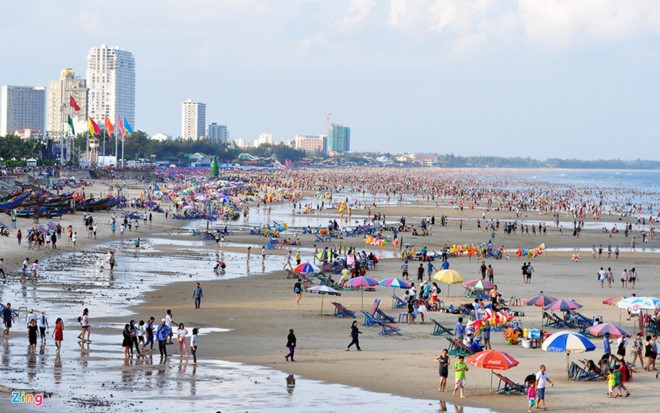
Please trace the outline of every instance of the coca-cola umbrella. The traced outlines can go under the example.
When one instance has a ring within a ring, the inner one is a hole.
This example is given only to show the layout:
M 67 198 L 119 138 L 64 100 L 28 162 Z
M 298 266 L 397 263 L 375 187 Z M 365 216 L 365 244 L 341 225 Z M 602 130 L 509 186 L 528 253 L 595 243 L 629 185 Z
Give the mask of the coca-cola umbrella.
M 491 370 L 490 390 L 492 391 L 492 382 L 493 370 L 507 370 L 518 365 L 520 363 L 507 353 L 494 350 L 484 350 L 469 357 L 466 362 L 469 365 Z

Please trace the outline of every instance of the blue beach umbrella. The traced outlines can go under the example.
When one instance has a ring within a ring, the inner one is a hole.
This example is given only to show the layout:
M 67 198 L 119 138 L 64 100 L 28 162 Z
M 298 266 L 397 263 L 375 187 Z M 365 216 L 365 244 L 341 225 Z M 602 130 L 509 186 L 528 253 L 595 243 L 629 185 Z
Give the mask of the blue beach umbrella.
M 594 351 L 596 347 L 589 339 L 582 334 L 566 330 L 564 330 L 553 334 L 544 341 L 542 345 L 542 350 L 549 352 L 567 352 L 567 371 L 568 369 L 570 354 L 572 352 L 580 353 L 585 352 Z

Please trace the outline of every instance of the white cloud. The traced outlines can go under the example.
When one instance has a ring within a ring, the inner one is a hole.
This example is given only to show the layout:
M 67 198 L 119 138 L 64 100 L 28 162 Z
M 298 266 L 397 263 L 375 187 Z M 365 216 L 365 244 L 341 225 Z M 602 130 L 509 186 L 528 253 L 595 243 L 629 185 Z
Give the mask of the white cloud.
M 349 14 L 343 18 L 339 22 L 340 26 L 344 27 L 349 29 L 354 27 L 365 20 L 370 14 L 376 3 L 376 0 L 351 0 L 349 8 Z
M 401 24 L 402 20 L 407 14 L 409 10 L 409 5 L 411 0 L 391 0 L 389 8 L 389 15 L 388 24 L 392 26 L 398 26 Z

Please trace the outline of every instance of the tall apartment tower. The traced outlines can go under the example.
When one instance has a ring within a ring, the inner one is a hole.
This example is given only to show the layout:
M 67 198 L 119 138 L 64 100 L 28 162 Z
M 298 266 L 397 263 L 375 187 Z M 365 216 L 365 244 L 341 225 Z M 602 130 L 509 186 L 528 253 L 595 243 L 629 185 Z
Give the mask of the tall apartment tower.
M 17 86 L 13 86 L 3 85 L 0 90 L 0 136 L 5 136 L 19 130 L 27 129 L 36 130 L 43 134 L 45 123 L 45 111 L 46 91 L 45 87 Z
M 57 137 L 64 133 L 67 135 L 71 133 L 68 123 L 68 116 L 71 116 L 76 133 L 80 133 L 86 131 L 87 119 L 87 100 L 88 91 L 85 79 L 77 78 L 74 70 L 70 68 L 62 69 L 59 80 L 50 80 L 47 95 L 47 123 L 46 130 L 50 137 Z M 80 110 L 78 111 L 71 107 L 70 97 L 73 97 Z
M 206 106 L 204 103 L 192 101 L 191 99 L 187 99 L 182 104 L 182 122 L 181 137 L 185 140 L 192 139 L 196 140 L 205 137 L 206 117 Z
M 115 47 L 102 46 L 91 48 L 87 56 L 87 85 L 89 89 L 88 100 L 88 115 L 101 126 L 106 116 L 115 124 L 117 117 L 126 118 L 130 125 L 135 126 L 135 61 L 132 53 Z
M 350 151 L 350 128 L 339 124 L 332 124 L 328 134 L 327 143 L 327 148 L 329 152 L 334 153 L 344 153 Z
M 206 138 L 211 142 L 220 144 L 227 143 L 228 139 L 228 134 L 227 125 L 220 125 L 214 122 L 209 124 L 207 129 L 207 133 Z

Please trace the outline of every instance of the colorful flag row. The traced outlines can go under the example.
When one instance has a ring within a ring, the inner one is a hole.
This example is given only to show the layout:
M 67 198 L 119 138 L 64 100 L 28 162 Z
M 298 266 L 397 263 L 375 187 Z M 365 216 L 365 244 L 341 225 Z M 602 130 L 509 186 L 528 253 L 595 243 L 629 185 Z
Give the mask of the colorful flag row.
M 120 116 L 118 116 L 116 125 L 119 132 L 120 132 L 119 139 L 123 141 L 126 135 L 129 135 L 133 133 L 133 129 L 124 116 L 123 123 Z M 88 126 L 90 134 L 94 136 L 100 132 L 100 129 L 97 123 L 90 117 L 88 117 Z M 113 134 L 115 129 L 107 115 L 105 118 L 105 128 L 109 134 Z M 70 95 L 70 105 L 77 113 L 81 109 L 72 95 Z M 68 119 L 68 123 L 71 129 L 73 135 L 75 135 L 75 131 L 72 118 L 69 114 Z

